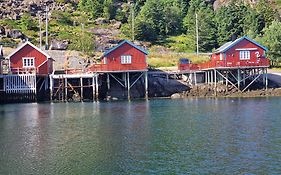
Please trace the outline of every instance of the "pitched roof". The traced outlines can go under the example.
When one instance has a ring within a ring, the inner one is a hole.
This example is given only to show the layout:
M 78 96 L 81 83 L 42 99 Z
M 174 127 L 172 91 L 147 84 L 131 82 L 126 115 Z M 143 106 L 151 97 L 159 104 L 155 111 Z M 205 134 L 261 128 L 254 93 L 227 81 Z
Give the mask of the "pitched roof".
M 19 47 L 13 52 L 9 55 L 7 57 L 9 60 L 11 56 L 12 56 L 19 51 L 24 47 L 27 45 L 29 45 L 44 55 L 45 55 L 48 59 L 52 57 L 48 55 L 48 54 L 44 52 L 39 48 L 34 45 L 30 42 L 28 41 L 27 41 Z
M 251 39 L 246 36 L 244 36 L 242 37 L 237 39 L 233 41 L 228 42 L 223 45 L 217 49 L 216 48 L 215 53 L 218 53 L 225 52 L 237 44 L 244 39 L 245 39 L 264 49 L 265 51 L 269 50 L 264 46 L 263 46 L 255 41 Z
M 121 46 L 126 43 L 137 49 L 147 55 L 148 55 L 148 52 L 142 48 L 138 46 L 127 40 L 124 40 L 117 45 L 108 50 L 104 53 L 102 57 L 104 57 Z

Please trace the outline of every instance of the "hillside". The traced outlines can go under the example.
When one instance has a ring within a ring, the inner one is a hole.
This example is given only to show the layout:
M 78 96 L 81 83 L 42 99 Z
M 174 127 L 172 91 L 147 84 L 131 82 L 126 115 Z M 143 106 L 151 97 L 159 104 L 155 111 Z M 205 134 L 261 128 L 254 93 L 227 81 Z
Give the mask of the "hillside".
M 194 57 L 186 53 L 194 53 L 195 49 L 195 13 L 198 13 L 199 31 L 199 48 L 200 52 L 210 52 L 234 36 L 238 37 L 245 35 L 262 40 L 264 34 L 263 30 L 271 24 L 275 20 L 280 21 L 280 15 L 276 12 L 281 9 L 281 4 L 280 0 L 270 1 L 269 3 L 265 0 L 253 1 L 247 0 L 234 2 L 229 0 L 218 0 L 214 1 L 192 0 L 188 1 L 178 0 L 135 0 L 133 4 L 125 0 L 19 0 L 15 1 L 9 0 L 0 0 L 0 4 L 2 8 L 0 12 L 0 42 L 2 45 L 14 47 L 22 40 L 28 39 L 38 45 L 40 28 L 39 21 L 41 21 L 42 36 L 45 36 L 45 24 L 46 14 L 48 14 L 48 42 L 50 49 L 59 50 L 74 50 L 82 52 L 81 57 L 89 57 L 99 59 L 100 53 L 116 44 L 123 39 L 130 39 L 134 38 L 137 44 L 149 49 L 154 57 L 162 57 L 167 60 L 178 52 L 182 56 Z M 171 65 L 175 65 L 177 59 L 162 64 L 162 66 Z M 161 61 L 156 61 L 155 65 L 161 66 Z M 41 43 L 45 45 L 45 37 Z M 207 59 L 203 55 L 202 60 Z

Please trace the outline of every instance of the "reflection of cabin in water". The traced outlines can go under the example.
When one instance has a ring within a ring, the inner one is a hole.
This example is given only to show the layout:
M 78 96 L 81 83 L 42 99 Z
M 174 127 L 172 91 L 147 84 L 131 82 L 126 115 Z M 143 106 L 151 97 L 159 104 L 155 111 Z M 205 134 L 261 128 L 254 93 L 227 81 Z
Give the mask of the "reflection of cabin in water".
M 2 76 L 3 80 L 3 89 L 6 94 L 5 99 L 7 101 L 16 99 L 17 101 L 26 100 L 31 101 L 29 100 L 34 100 L 40 99 L 42 95 L 45 95 L 48 90 L 48 75 L 52 73 L 53 69 L 53 61 L 50 56 L 34 45 L 28 41 L 20 46 L 6 58 L 9 60 L 9 73 Z

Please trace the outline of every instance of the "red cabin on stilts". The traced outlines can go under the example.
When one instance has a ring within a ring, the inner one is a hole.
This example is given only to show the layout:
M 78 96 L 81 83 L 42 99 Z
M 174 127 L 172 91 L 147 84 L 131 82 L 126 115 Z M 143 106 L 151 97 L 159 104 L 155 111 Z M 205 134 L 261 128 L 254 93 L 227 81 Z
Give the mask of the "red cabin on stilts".
M 52 73 L 53 71 L 53 59 L 46 53 L 28 41 L 27 41 L 19 47 L 12 53 L 7 57 L 9 60 L 9 65 L 10 71 L 12 74 L 33 73 L 39 75 L 47 75 Z
M 97 64 L 95 64 L 89 67 L 89 71 L 96 72 L 114 72 L 135 71 L 147 71 L 147 58 L 148 52 L 142 48 L 136 45 L 129 41 L 125 40 L 124 40 L 116 46 L 105 52 L 101 58 L 101 63 Z

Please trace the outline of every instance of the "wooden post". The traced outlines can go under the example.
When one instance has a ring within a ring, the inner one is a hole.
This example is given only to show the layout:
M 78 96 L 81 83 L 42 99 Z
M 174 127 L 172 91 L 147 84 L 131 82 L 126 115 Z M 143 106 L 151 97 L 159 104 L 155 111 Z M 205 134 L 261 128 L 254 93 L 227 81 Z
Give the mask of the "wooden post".
M 240 92 L 240 88 L 241 74 L 240 69 L 238 67 L 237 72 L 237 78 L 238 88 Z
M 213 71 L 211 69 L 210 74 L 211 78 L 210 76 L 211 79 L 211 84 L 213 84 Z
M 195 85 L 197 85 L 197 81 L 196 72 L 194 72 L 194 81 Z
M 95 99 L 95 76 L 93 76 L 92 79 L 92 88 L 93 98 L 93 102 Z
M 246 83 L 245 79 L 246 77 L 245 72 L 245 68 L 242 75 L 243 79 L 243 85 L 244 87 Z
M 130 81 L 129 72 L 127 72 L 127 86 L 128 96 L 128 100 L 130 100 Z
M 226 71 L 226 90 L 228 93 L 228 71 Z
M 268 75 L 267 68 L 265 68 L 265 81 L 266 91 L 268 88 Z
M 67 90 L 68 85 L 67 82 L 68 84 L 67 79 L 66 77 L 65 80 L 65 100 L 67 103 L 68 99 L 68 88 Z
M 145 98 L 148 99 L 148 75 L 147 70 L 144 74 L 145 78 Z
M 214 71 L 214 82 L 215 86 L 214 90 L 215 92 L 215 96 L 217 96 L 217 73 L 215 68 Z
M 97 73 L 95 80 L 96 80 L 95 83 L 96 87 L 95 85 L 96 95 L 96 99 L 98 102 L 99 93 L 98 80 L 99 75 Z
M 51 75 L 50 78 L 50 100 L 52 101 L 53 100 L 52 95 L 53 97 L 53 85 L 54 85 L 53 81 L 53 77 Z
M 80 101 L 83 101 L 83 79 L 84 78 L 80 77 L 80 86 L 81 92 L 80 97 Z
M 107 73 L 107 85 L 108 91 L 110 88 L 110 80 L 109 73 Z

